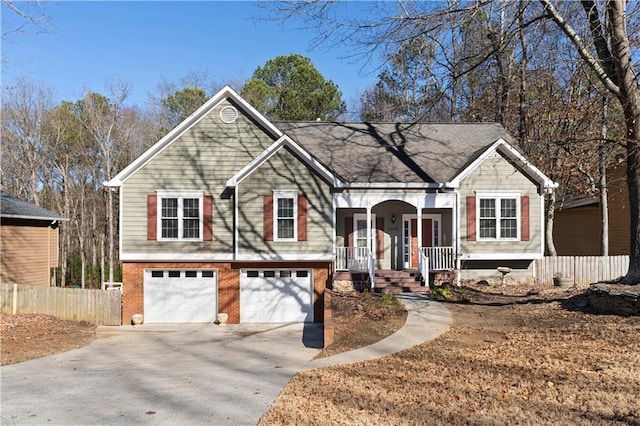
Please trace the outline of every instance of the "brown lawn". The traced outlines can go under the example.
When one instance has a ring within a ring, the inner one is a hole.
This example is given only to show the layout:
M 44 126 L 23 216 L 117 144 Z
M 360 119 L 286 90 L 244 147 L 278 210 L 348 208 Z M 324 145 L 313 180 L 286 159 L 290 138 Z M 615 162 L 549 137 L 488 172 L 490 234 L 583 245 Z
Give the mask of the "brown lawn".
M 13 315 L 0 313 L 1 359 L 0 365 L 9 365 L 78 348 L 86 345 L 92 341 L 95 337 L 96 326 L 89 323 L 62 320 L 49 315 L 35 314 L 23 314 Z
M 351 425 L 460 424 L 498 425 L 513 424 L 640 424 L 640 318 L 586 313 L 586 299 L 579 290 L 532 289 L 515 286 L 510 288 L 477 288 L 454 291 L 450 298 L 464 303 L 446 303 L 455 320 L 451 330 L 435 340 L 378 360 L 297 373 L 261 421 L 262 425 L 288 424 L 347 424 Z

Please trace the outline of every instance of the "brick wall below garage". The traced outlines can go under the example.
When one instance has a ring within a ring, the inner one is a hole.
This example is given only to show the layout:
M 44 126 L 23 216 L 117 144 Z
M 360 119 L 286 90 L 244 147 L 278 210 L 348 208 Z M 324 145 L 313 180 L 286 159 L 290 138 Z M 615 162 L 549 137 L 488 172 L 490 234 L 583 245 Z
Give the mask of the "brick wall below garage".
M 229 315 L 228 324 L 240 323 L 240 269 L 257 268 L 263 269 L 280 268 L 313 269 L 314 291 L 313 299 L 314 307 L 314 322 L 322 324 L 324 316 L 324 291 L 328 284 L 331 264 L 326 262 L 304 262 L 281 264 L 283 263 L 267 263 L 259 262 L 227 263 L 195 262 L 184 263 L 168 262 L 152 262 L 138 263 L 124 262 L 123 267 L 123 302 L 122 319 L 123 324 L 132 324 L 132 315 L 140 313 L 144 314 L 144 292 L 143 285 L 145 269 L 216 269 L 218 278 L 218 312 L 225 312 Z

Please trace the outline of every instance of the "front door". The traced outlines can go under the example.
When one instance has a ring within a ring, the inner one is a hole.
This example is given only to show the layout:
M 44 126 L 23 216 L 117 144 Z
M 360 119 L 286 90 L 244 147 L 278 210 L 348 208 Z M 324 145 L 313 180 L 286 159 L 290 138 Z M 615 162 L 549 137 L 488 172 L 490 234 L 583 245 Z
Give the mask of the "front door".
M 418 263 L 419 247 L 432 247 L 434 244 L 433 232 L 434 220 L 431 218 L 422 218 L 422 241 L 419 241 L 417 234 L 417 218 L 413 217 L 414 218 L 408 218 L 403 221 L 403 258 L 404 268 L 410 269 L 414 269 L 418 267 Z

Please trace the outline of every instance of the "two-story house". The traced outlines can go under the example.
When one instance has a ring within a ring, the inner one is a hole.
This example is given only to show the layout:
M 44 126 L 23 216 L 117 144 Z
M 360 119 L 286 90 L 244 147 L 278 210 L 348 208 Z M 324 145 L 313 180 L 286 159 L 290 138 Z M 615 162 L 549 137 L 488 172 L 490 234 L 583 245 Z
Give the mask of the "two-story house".
M 378 272 L 410 270 L 427 282 L 432 271 L 452 271 L 464 280 L 496 275 L 496 266 L 511 266 L 513 276 L 532 277 L 533 260 L 543 256 L 543 228 L 544 194 L 557 186 L 516 150 L 510 137 L 498 124 L 429 124 L 306 122 L 271 122 L 227 86 L 106 184 L 120 191 L 120 257 L 123 264 L 123 316 L 126 323 L 134 313 L 143 313 L 146 322 L 213 322 L 219 312 L 228 313 L 230 322 L 257 322 L 322 321 L 322 294 L 336 275 L 364 274 L 374 288 Z

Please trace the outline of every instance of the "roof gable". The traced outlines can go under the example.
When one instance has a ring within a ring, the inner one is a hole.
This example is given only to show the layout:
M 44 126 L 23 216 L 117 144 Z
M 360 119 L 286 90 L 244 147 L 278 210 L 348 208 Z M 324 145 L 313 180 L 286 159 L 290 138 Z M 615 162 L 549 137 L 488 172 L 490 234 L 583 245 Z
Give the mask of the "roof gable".
M 468 176 L 491 155 L 496 152 L 500 152 L 512 161 L 519 171 L 539 184 L 541 188 L 549 190 L 557 187 L 558 183 L 554 182 L 538 169 L 511 145 L 502 139 L 499 139 L 487 148 L 476 152 L 470 158 L 468 162 L 456 175 L 451 181 L 447 182 L 447 186 L 452 187 L 458 187 L 461 181 Z
M 282 137 L 282 132 L 247 102 L 229 86 L 226 86 L 210 99 L 161 139 L 109 181 L 103 184 L 112 187 L 119 187 L 131 176 L 139 170 L 146 164 L 170 146 L 189 130 L 198 123 L 222 102 L 227 99 L 231 100 L 235 104 L 260 125 L 275 138 Z
M 226 182 L 227 188 L 234 188 L 266 162 L 281 149 L 285 147 L 289 148 L 295 154 L 306 164 L 310 167 L 320 176 L 334 187 L 343 187 L 342 181 L 323 165 L 299 145 L 286 135 L 284 135 L 275 142 L 252 161 L 239 171 Z

